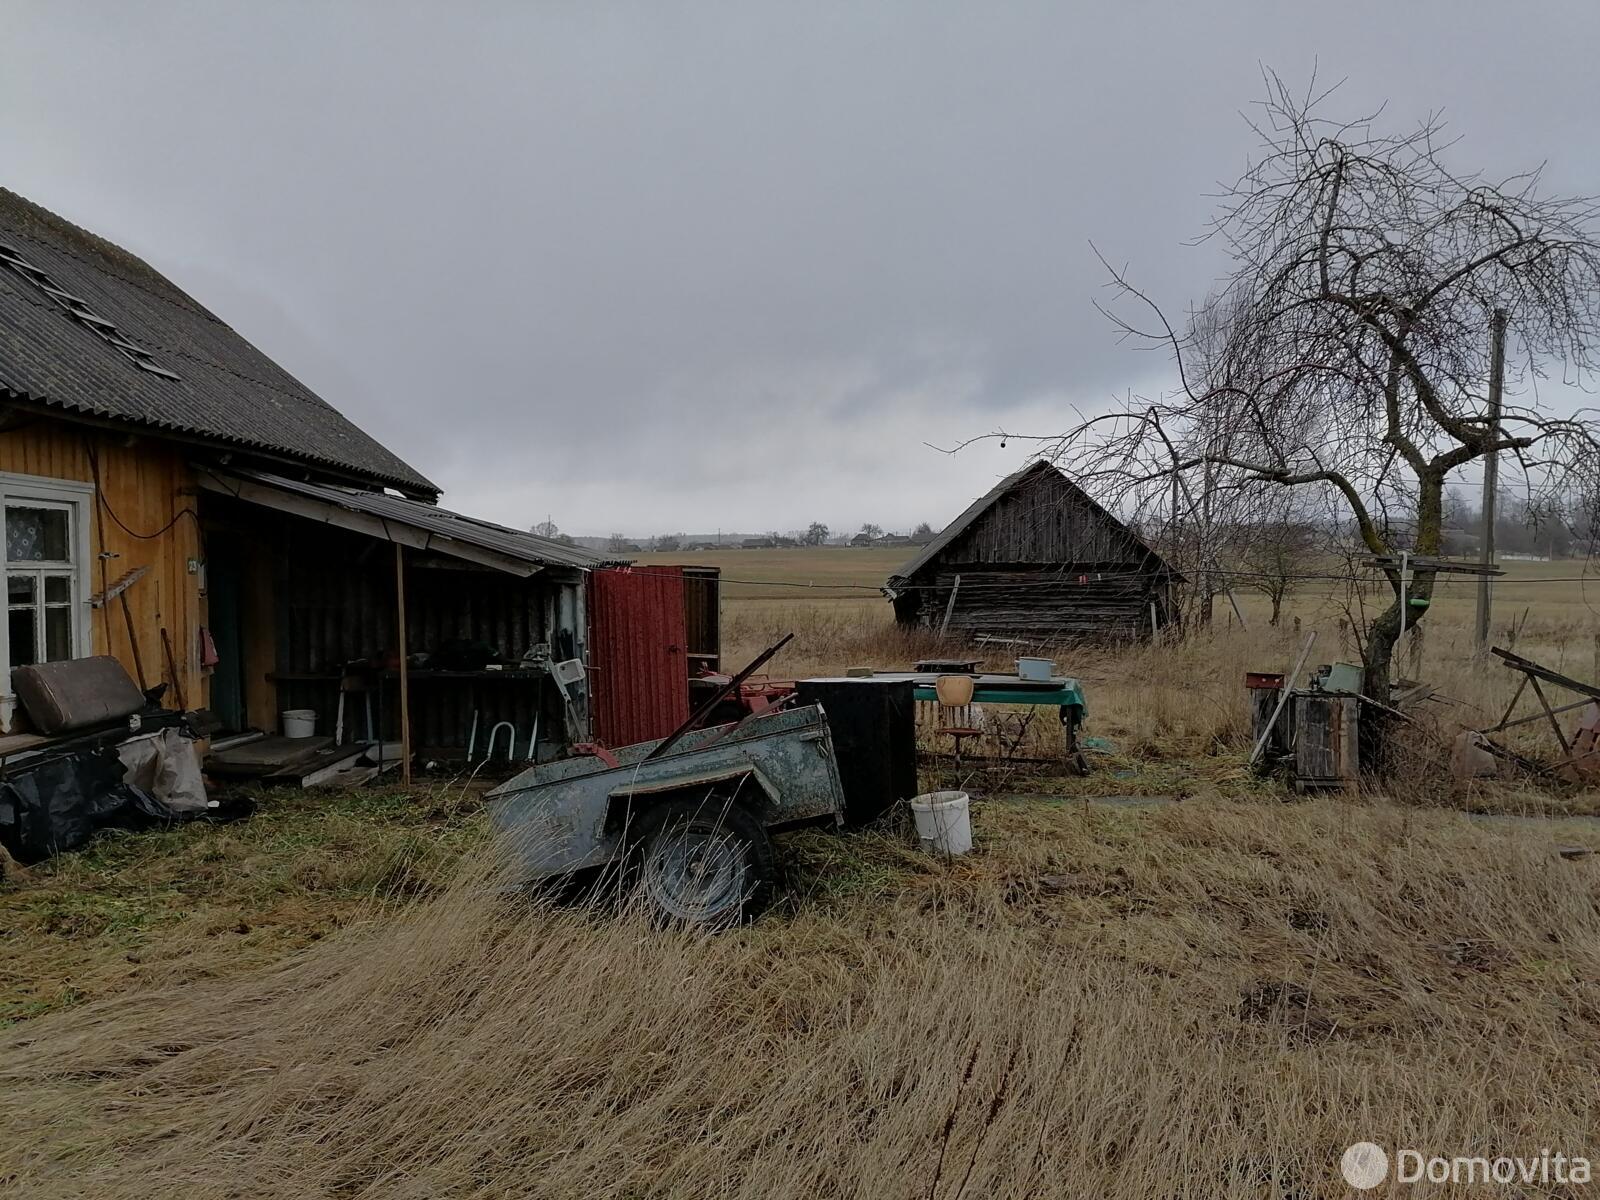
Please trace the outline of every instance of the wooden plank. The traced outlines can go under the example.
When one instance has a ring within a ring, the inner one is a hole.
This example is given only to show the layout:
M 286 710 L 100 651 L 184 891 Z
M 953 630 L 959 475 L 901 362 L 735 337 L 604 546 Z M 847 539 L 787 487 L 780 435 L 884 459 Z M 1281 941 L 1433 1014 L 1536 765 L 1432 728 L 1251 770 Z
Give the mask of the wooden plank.
M 1494 647 L 1491 652 L 1502 659 L 1507 665 L 1522 672 L 1528 677 L 1536 678 L 1596 699 L 1600 699 L 1600 685 L 1584 683 L 1499 647 Z
M 285 776 L 297 773 L 299 785 L 304 788 L 333 784 L 337 782 L 360 782 L 377 774 L 379 768 L 366 762 L 367 752 L 366 747 L 331 747 L 305 766 L 301 772 L 284 772 Z M 362 780 L 355 780 L 351 777 L 361 772 L 367 772 Z M 276 776 L 269 776 L 265 782 L 271 783 L 280 781 Z
M 213 753 L 206 761 L 206 772 L 222 777 L 239 778 L 255 778 L 289 770 L 304 762 L 309 761 L 333 744 L 330 737 L 294 738 L 275 736 L 260 739 L 220 753 Z

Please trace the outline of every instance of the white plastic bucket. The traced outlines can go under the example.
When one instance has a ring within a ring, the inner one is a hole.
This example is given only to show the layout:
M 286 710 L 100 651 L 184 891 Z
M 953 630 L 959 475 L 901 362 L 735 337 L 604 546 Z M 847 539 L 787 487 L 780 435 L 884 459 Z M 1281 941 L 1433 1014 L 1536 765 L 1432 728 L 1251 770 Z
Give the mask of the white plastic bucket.
M 312 709 L 292 709 L 281 712 L 283 735 L 290 738 L 302 738 L 315 736 L 316 711 Z
M 915 797 L 910 802 L 919 839 L 926 850 L 953 856 L 967 854 L 973 846 L 968 795 L 965 791 L 936 791 Z

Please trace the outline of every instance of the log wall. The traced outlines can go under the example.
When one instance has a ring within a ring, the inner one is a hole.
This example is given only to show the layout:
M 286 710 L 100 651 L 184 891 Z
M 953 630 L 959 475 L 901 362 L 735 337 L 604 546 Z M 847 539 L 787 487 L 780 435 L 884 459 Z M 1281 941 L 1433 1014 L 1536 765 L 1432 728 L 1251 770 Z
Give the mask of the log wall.
M 944 626 L 947 609 L 951 633 L 1022 638 L 1040 642 L 1148 637 L 1152 631 L 1152 603 L 1157 628 L 1174 618 L 1172 575 L 1141 540 L 1056 471 L 1042 471 L 1029 476 L 995 502 L 912 578 L 896 603 L 897 620 L 937 629 Z

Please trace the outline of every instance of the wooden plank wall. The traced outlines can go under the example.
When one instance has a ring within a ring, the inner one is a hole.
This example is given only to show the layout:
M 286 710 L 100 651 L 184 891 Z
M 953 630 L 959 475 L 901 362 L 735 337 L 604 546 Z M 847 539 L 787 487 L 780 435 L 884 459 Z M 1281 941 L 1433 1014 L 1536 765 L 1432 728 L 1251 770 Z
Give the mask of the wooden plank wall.
M 994 563 L 1081 564 L 1139 562 L 1148 552 L 1135 536 L 1091 503 L 1068 481 L 1053 471 L 1036 474 L 1000 499 L 939 556 L 943 563 Z
M 87 592 L 98 592 L 129 570 L 145 565 L 150 570 L 126 592 L 147 684 L 174 681 L 162 647 L 161 628 L 169 632 L 184 700 L 193 709 L 209 701 L 199 667 L 199 630 L 203 622 L 198 577 L 189 573 L 188 560 L 202 558 L 195 519 L 179 514 L 194 509 L 196 498 L 191 473 L 182 450 L 157 440 L 104 433 L 42 418 L 0 432 L 0 472 L 93 483 L 97 462 L 100 485 L 90 523 L 91 555 Z M 119 601 L 78 615 L 92 624 L 94 652 L 114 655 L 138 679 L 127 626 Z M 100 560 L 102 547 L 116 557 Z
M 394 548 L 389 543 L 297 518 L 266 516 L 281 522 L 275 591 L 277 708 L 305 707 L 317 710 L 318 733 L 333 733 L 340 674 L 345 663 L 386 654 L 397 647 Z M 409 552 L 406 574 L 407 651 L 431 653 L 449 641 L 484 642 L 514 662 L 537 642 L 551 642 L 558 657 L 578 651 L 547 625 L 560 582 L 552 571 L 525 578 Z M 559 740 L 563 712 L 556 687 L 528 680 L 452 680 L 417 670 L 411 674 L 412 736 L 423 752 L 454 756 L 468 745 L 475 710 L 478 714 L 478 752 L 483 751 L 490 728 L 501 720 L 513 723 L 522 749 L 533 732 L 535 709 L 539 709 L 542 740 Z M 390 680 L 382 709 L 383 737 L 398 739 L 397 689 Z M 364 732 L 364 700 L 359 695 L 349 702 L 347 720 Z
M 949 631 L 964 636 L 990 635 L 1048 642 L 1096 638 L 1120 640 L 1147 637 L 1151 632 L 1151 602 L 1156 604 L 1156 624 L 1165 625 L 1172 616 L 1170 583 L 1139 539 L 1055 472 L 1040 472 L 997 501 L 911 581 L 918 591 L 896 604 L 898 618 L 934 628 L 942 627 L 957 575 L 961 580 L 950 615 Z
M 1165 625 L 1170 617 L 1169 598 L 1164 579 L 1153 574 L 1138 574 L 1133 566 L 1120 565 L 1108 571 L 1083 574 L 1054 567 L 1000 571 L 969 566 L 963 568 L 954 606 L 950 611 L 950 633 L 968 636 L 986 635 L 1024 638 L 1045 642 L 1100 638 L 1121 640 L 1147 637 L 1150 633 L 1150 604 L 1156 603 L 1157 624 Z M 936 628 L 942 625 L 957 570 L 940 570 L 931 589 L 919 593 L 917 617 L 921 624 Z

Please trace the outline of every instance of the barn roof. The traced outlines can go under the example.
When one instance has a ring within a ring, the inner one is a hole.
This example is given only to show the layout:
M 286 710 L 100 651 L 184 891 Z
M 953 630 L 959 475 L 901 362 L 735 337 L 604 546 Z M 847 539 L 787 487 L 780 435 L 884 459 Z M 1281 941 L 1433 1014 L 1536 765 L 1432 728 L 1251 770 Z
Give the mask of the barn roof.
M 1026 482 L 1046 473 L 1055 473 L 1091 507 L 1146 548 L 1156 568 L 1173 570 L 1155 551 L 1047 460 L 1039 459 L 1029 464 L 1002 479 L 988 492 L 970 505 L 927 544 L 917 555 L 890 576 L 890 584 L 910 579 L 925 567 L 939 558 L 943 551 L 1004 496 Z
M 0 396 L 68 413 L 135 424 L 176 436 L 323 466 L 333 476 L 394 487 L 413 495 L 436 497 L 438 487 L 338 412 L 142 259 L 0 187 Z

